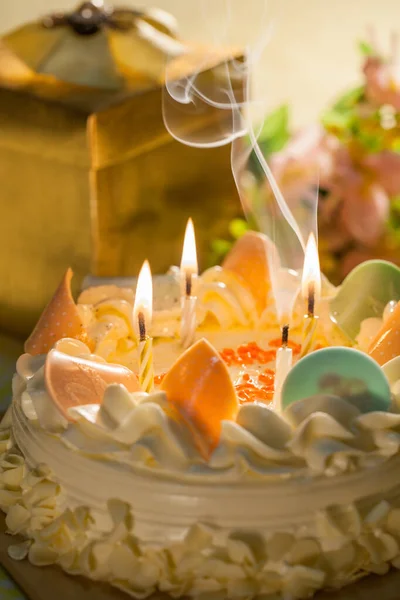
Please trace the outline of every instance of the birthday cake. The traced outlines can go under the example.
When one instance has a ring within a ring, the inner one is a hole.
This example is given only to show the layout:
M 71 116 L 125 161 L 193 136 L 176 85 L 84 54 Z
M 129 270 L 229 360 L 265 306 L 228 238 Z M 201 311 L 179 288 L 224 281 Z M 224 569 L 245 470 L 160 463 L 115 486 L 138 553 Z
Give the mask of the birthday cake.
M 238 242 L 222 266 L 206 270 L 196 281 L 196 302 L 183 313 L 180 274 L 173 268 L 167 275 L 153 278 L 154 298 L 152 318 L 133 287 L 110 284 L 86 287 L 75 304 L 70 291 L 72 272 L 68 271 L 25 346 L 25 353 L 18 359 L 13 385 L 13 400 L 0 428 L 0 507 L 5 513 L 8 533 L 23 537 L 10 542 L 9 555 L 18 561 L 27 558 L 36 566 L 57 565 L 68 573 L 111 584 L 138 599 L 160 590 L 174 597 L 217 598 L 306 598 L 322 588 L 339 588 L 370 573 L 384 574 L 392 567 L 400 568 L 400 358 L 400 271 L 388 263 L 373 261 L 354 271 L 338 290 L 323 279 L 321 294 L 314 305 L 319 321 L 304 350 L 304 299 L 296 299 L 290 330 L 282 337 L 275 311 L 268 269 L 268 242 L 262 235 L 249 232 Z M 283 380 L 277 386 L 277 356 L 289 355 Z

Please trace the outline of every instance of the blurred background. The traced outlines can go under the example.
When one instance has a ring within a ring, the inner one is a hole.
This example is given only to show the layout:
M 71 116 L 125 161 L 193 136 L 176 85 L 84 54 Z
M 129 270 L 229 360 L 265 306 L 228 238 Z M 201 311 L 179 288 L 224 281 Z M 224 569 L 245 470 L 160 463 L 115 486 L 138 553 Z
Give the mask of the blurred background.
M 256 84 L 262 88 L 267 103 L 271 108 L 283 102 L 291 102 L 294 125 L 302 125 L 312 122 L 329 101 L 350 84 L 357 83 L 360 77 L 359 70 L 361 59 L 357 49 L 357 41 L 365 37 L 368 26 L 373 26 L 384 48 L 388 47 L 390 34 L 400 23 L 400 0 L 336 0 L 332 2 L 317 0 L 266 0 L 265 4 L 274 24 L 273 34 L 264 54 L 262 62 L 256 74 Z M 77 4 L 68 0 L 1 0 L 0 5 L 0 33 L 54 10 L 70 8 Z M 184 37 L 201 40 L 207 35 L 202 24 L 194 12 L 196 3 L 192 0 L 141 0 L 136 3 L 131 0 L 125 0 L 115 4 L 143 7 L 157 6 L 173 13 L 178 19 L 181 32 Z M 242 43 L 250 38 L 255 25 L 253 12 L 249 11 L 249 4 L 260 5 L 259 0 L 244 2 L 240 0 L 228 0 L 234 15 L 231 29 L 232 42 Z M 214 22 L 219 22 L 218 12 L 224 11 L 224 1 L 211 2 Z
M 100 26 L 88 32 L 77 29 L 75 19 L 88 19 L 79 0 L 0 0 L 0 62 L 0 199 L 2 203 L 0 277 L 4 285 L 0 297 L 0 329 L 23 337 L 30 331 L 62 272 L 71 265 L 77 291 L 84 276 L 116 277 L 136 275 L 145 256 L 150 260 L 154 273 L 164 273 L 180 256 L 182 231 L 189 216 L 194 219 L 201 269 L 220 263 L 233 243 L 248 228 L 232 175 L 230 146 L 216 146 L 209 150 L 180 144 L 199 132 L 220 132 L 215 108 L 200 114 L 201 127 L 195 126 L 190 110 L 180 142 L 169 135 L 164 123 L 162 107 L 166 60 L 171 59 L 173 79 L 191 79 L 201 72 L 207 82 L 218 83 L 227 61 L 241 56 L 241 49 L 249 45 L 256 59 L 252 82 L 257 102 L 251 105 L 255 121 L 266 121 L 258 127 L 259 145 L 293 214 L 319 197 L 319 251 L 322 270 L 336 285 L 360 262 L 373 258 L 385 258 L 400 264 L 400 66 L 396 28 L 400 22 L 400 0 L 335 0 L 140 0 L 115 0 L 108 4 L 144 10 L 131 16 L 128 28 L 103 19 L 102 0 L 91 0 L 90 19 L 100 15 Z M 258 160 L 250 160 L 237 180 L 256 227 L 255 206 L 273 206 L 272 192 Z M 179 30 L 164 24 L 145 11 L 153 7 L 163 9 L 176 18 Z M 70 16 L 48 27 L 40 18 L 65 10 Z M 221 44 L 217 53 L 204 48 Z M 214 62 L 204 64 L 205 56 L 212 57 Z

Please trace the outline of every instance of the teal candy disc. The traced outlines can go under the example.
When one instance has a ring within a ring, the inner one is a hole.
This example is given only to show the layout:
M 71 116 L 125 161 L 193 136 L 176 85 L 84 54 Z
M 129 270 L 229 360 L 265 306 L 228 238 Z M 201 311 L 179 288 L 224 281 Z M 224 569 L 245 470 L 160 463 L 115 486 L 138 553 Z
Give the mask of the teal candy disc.
M 391 394 L 388 380 L 380 367 L 374 360 L 364 353 L 354 349 L 345 347 L 331 347 L 313 352 L 298 362 L 289 373 L 282 388 L 281 401 L 283 409 L 295 402 L 316 395 L 334 395 L 348 400 L 363 412 L 378 411 L 387 411 L 391 403 Z

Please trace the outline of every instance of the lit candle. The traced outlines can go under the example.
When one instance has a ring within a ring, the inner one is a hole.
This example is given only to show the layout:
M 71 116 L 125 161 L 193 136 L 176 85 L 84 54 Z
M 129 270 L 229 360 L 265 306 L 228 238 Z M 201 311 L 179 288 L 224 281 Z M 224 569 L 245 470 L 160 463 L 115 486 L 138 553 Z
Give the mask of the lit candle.
M 196 309 L 197 299 L 195 291 L 195 286 L 198 274 L 197 255 L 194 228 L 192 219 L 189 219 L 187 224 L 184 241 L 180 272 L 181 273 L 182 291 L 181 335 L 182 347 L 187 348 L 193 343 L 196 329 Z
M 152 391 L 154 386 L 154 378 L 153 355 L 152 346 L 153 340 L 147 333 L 151 323 L 153 298 L 152 279 L 150 266 L 147 260 L 143 264 L 138 279 L 133 313 L 134 317 L 134 322 L 137 326 L 139 342 L 138 345 L 139 369 L 139 381 L 143 391 L 148 393 Z
M 304 317 L 304 323 L 302 344 L 300 357 L 304 357 L 312 350 L 315 338 L 315 334 L 318 321 L 318 316 L 315 315 L 315 305 L 320 296 L 321 290 L 321 278 L 318 251 L 316 240 L 312 232 L 307 241 L 302 279 L 302 294 L 307 304 L 307 312 Z
M 282 328 L 282 345 L 278 350 L 276 356 L 276 362 L 274 386 L 274 405 L 278 410 L 280 407 L 280 398 L 282 386 L 292 366 L 292 360 L 293 358 L 292 349 L 288 347 L 289 331 L 289 325 L 284 325 Z

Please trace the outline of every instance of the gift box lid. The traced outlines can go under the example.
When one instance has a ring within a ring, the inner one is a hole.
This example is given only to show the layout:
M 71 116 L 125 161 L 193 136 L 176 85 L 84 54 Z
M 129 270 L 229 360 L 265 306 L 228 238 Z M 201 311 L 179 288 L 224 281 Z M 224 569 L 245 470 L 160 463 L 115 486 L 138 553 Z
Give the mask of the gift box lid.
M 177 37 L 177 28 L 175 18 L 160 9 L 145 10 L 123 9 L 105 7 L 100 0 L 93 0 L 82 4 L 72 12 L 51 14 L 38 21 L 24 25 L 0 38 L 0 87 L 27 92 L 37 97 L 66 104 L 89 114 L 103 109 L 112 104 L 163 85 L 167 61 L 169 66 L 169 73 L 177 79 L 196 71 L 212 69 L 220 62 L 242 53 L 236 48 L 216 48 L 212 50 L 184 42 Z
M 86 99 L 86 104 L 89 108 L 119 93 L 137 93 L 162 84 L 166 62 L 187 52 L 187 46 L 176 38 L 176 22 L 172 16 L 158 9 L 143 11 L 128 9 L 108 8 L 94 0 L 82 4 L 73 12 L 50 15 L 36 22 L 27 24 L 5 35 L 0 41 L 0 86 L 25 89 L 39 96 L 61 100 L 76 98 Z
M 49 76 L 65 83 L 102 89 L 117 90 L 128 87 L 140 90 L 150 84 L 162 82 L 166 59 L 182 54 L 186 47 L 176 39 L 176 23 L 173 17 L 163 11 L 155 9 L 145 12 L 136 10 L 100 7 L 92 2 L 84 2 L 74 12 L 50 15 L 37 22 L 25 25 L 5 35 L 2 40 L 6 47 L 33 72 L 39 75 Z

